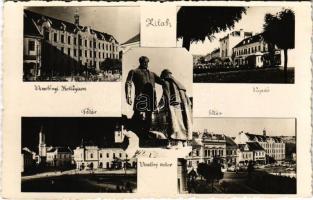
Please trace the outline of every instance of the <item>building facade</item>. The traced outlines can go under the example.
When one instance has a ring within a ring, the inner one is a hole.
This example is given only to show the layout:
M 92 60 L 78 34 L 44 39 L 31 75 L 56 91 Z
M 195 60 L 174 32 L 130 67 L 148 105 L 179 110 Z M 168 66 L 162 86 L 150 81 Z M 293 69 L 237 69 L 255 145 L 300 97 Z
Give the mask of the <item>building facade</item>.
M 42 62 L 40 70 L 40 75 L 47 75 L 52 76 L 56 75 L 63 76 L 76 74 L 87 69 L 92 69 L 99 71 L 103 61 L 107 58 L 115 59 L 119 59 L 119 44 L 113 36 L 106 33 L 95 30 L 88 26 L 81 26 L 79 23 L 79 16 L 77 12 L 74 16 L 74 23 L 69 22 L 50 17 L 27 10 L 24 10 L 24 16 L 33 22 L 42 37 L 41 50 L 41 54 Z
M 243 29 L 238 30 L 240 31 L 234 31 L 228 34 L 224 37 L 219 40 L 220 44 L 220 55 L 219 57 L 224 61 L 230 61 L 232 60 L 233 48 L 236 45 L 241 41 L 247 37 L 253 36 L 251 32 L 244 32 Z
M 285 160 L 285 144 L 283 140 L 279 137 L 271 136 L 267 136 L 266 130 L 263 130 L 263 135 L 259 135 L 255 134 L 240 132 L 234 141 L 238 144 L 245 144 L 251 142 L 257 142 L 264 150 L 267 157 L 266 159 L 273 159 L 277 161 L 280 161 Z
M 127 166 L 130 167 L 136 167 L 137 163 L 135 158 L 130 158 L 126 152 L 120 147 L 113 147 L 115 146 L 110 147 L 86 146 L 82 145 L 84 146 L 77 147 L 74 151 L 74 161 L 76 165 L 76 168 L 80 170 L 89 169 L 96 169 L 101 168 L 105 169 L 118 168 L 122 168 Z
M 32 19 L 27 17 L 28 16 L 24 15 L 24 30 L 23 51 L 23 80 L 27 80 L 31 78 L 31 76 L 33 76 L 35 81 L 41 74 L 40 72 L 42 61 L 41 56 L 42 40 L 43 38 L 39 30 Z
M 196 169 L 199 163 L 209 163 L 213 162 L 214 157 L 215 158 L 219 159 L 220 162 L 225 164 L 226 160 L 226 139 L 225 135 L 221 134 L 216 134 L 210 133 L 206 130 L 203 131 L 205 132 L 194 132 L 193 135 L 192 150 L 189 155 L 186 159 L 187 161 L 187 167 L 189 170 L 192 169 Z
M 262 33 L 261 34 L 257 34 L 250 37 L 246 38 L 241 41 L 235 46 L 234 46 L 233 50 L 235 57 L 234 62 L 239 66 L 249 66 L 260 67 L 269 66 L 271 65 L 270 61 L 269 56 L 270 51 L 272 51 L 274 60 L 274 65 L 280 65 L 281 63 L 282 57 L 281 50 L 279 50 L 273 46 L 273 47 L 269 46 L 269 44 L 264 41 Z
M 48 147 L 46 155 L 47 155 L 46 160 L 46 164 L 47 166 L 56 167 L 70 167 L 72 163 L 72 157 L 73 153 L 71 149 L 68 147 Z

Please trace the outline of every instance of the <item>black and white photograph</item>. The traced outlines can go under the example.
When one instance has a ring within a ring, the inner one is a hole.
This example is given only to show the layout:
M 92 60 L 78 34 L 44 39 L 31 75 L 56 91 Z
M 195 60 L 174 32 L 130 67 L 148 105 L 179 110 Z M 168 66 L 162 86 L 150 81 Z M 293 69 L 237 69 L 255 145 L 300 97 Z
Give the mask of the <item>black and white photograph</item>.
M 219 194 L 297 194 L 296 163 L 297 159 L 296 148 L 296 118 L 194 118 L 193 130 L 192 149 L 189 155 L 185 158 L 178 159 L 178 193 L 193 193 L 206 194 L 210 193 Z
M 128 139 L 123 128 L 123 121 L 121 118 L 87 117 L 23 117 L 22 120 L 21 171 L 21 192 L 50 192 L 109 193 L 133 193 L 137 191 L 137 159 L 134 154 L 128 152 Z
M 294 84 L 296 54 L 295 56 L 295 13 L 292 8 L 275 6 L 259 7 L 254 6 L 248 7 L 211 7 L 183 6 L 178 9 L 177 16 L 177 46 L 186 48 L 193 56 L 193 82 L 198 83 L 269 83 Z
M 191 138 L 192 128 L 192 57 L 185 49 L 179 48 L 133 48 L 124 56 L 123 63 L 123 72 L 122 111 L 122 115 L 129 120 L 129 129 L 139 138 L 139 147 L 151 147 L 167 149 L 182 147 L 186 147 Z
M 23 81 L 31 81 L 35 82 L 42 81 L 73 82 L 121 81 L 122 73 L 122 65 L 121 61 L 124 52 L 128 50 L 131 46 L 139 46 L 140 36 L 140 7 L 77 7 L 69 6 L 67 7 L 25 7 L 24 12 L 24 37 L 23 60 Z

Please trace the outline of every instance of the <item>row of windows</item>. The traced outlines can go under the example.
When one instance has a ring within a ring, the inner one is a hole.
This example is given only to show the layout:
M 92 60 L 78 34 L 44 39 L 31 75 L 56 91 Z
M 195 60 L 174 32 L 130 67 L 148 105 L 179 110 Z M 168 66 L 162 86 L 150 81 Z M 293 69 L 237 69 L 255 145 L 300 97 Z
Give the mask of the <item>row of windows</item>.
M 227 150 L 227 155 L 236 155 L 236 150 Z
M 206 150 L 204 151 L 205 155 L 205 157 L 214 156 L 218 156 L 216 155 L 223 156 L 224 152 L 223 150 L 218 150 L 214 149 L 212 150 Z
M 284 149 L 275 149 L 277 150 L 273 149 L 268 149 L 267 148 L 266 153 L 285 153 Z
M 264 148 L 284 148 L 284 143 L 266 143 L 261 146 Z
M 243 153 L 243 158 L 247 158 L 248 159 L 252 158 L 252 154 L 248 153 L 247 154 Z
M 256 152 L 255 155 L 258 156 L 264 156 L 265 152 Z
M 54 155 L 56 154 L 53 155 L 49 154 L 47 155 L 48 159 L 55 159 L 60 158 L 58 159 L 67 158 L 71 158 L 71 154 L 60 154 Z
M 261 50 L 261 45 L 257 46 L 256 46 L 243 49 L 238 50 L 234 50 L 235 55 L 237 56 L 247 54 L 254 53 L 258 51 L 259 53 Z M 263 46 L 262 51 L 267 51 L 267 50 L 266 46 Z
M 80 58 L 84 52 L 84 57 L 90 57 L 90 58 L 94 56 L 94 58 L 104 59 L 105 58 L 111 58 L 118 59 L 118 54 L 99 52 L 98 51 L 98 55 L 96 51 L 92 52 L 94 51 L 81 50 L 80 48 L 79 53 Z M 77 56 L 77 49 L 75 49 L 67 48 L 67 53 L 64 47 L 61 47 L 61 52 L 62 52 L 70 56 L 78 57 Z M 72 51 L 73 53 L 73 54 L 71 53 Z
M 92 153 L 91 152 L 89 157 L 91 158 L 94 158 L 94 154 Z M 99 153 L 99 158 L 103 158 L 104 155 L 101 153 Z M 110 153 L 106 153 L 106 158 L 110 158 Z M 122 153 L 117 154 L 119 157 L 120 158 L 122 158 Z M 114 153 L 112 155 L 113 158 L 116 158 L 116 154 Z M 128 158 L 128 154 L 125 154 L 125 157 Z M 83 156 L 81 153 L 81 158 Z
M 72 39 L 73 37 L 73 41 L 74 45 L 77 45 L 77 37 L 75 37 L 67 36 L 67 41 L 65 41 L 65 36 L 63 35 L 60 36 L 60 40 L 58 40 L 58 38 L 57 33 L 54 33 L 54 36 L 53 41 L 55 42 L 59 42 L 59 41 L 64 44 L 66 43 L 68 44 L 72 44 Z M 118 47 L 113 45 L 113 44 L 111 45 L 102 43 L 98 43 L 98 48 L 100 49 L 114 51 L 118 51 Z M 88 41 L 87 39 L 83 40 L 80 36 L 78 42 L 80 46 L 83 46 L 83 42 L 85 47 L 88 47 Z M 97 45 L 96 41 L 93 41 L 93 43 L 90 39 L 89 43 L 89 47 L 92 48 L 97 48 Z

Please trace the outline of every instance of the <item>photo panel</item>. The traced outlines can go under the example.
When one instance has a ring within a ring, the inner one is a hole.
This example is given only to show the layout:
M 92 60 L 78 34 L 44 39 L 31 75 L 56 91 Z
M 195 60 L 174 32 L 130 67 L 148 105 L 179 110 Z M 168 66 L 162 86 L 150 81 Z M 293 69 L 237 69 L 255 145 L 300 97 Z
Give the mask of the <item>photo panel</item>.
M 192 151 L 187 157 L 178 159 L 177 163 L 178 191 L 182 194 L 190 193 L 197 194 L 297 194 L 297 137 L 296 133 L 297 125 L 295 118 L 255 118 L 194 118 L 192 147 Z
M 295 75 L 295 12 L 292 7 L 278 6 L 247 6 L 235 7 L 225 6 L 221 7 L 211 6 L 183 6 L 178 8 L 177 17 L 177 31 L 178 45 L 186 48 L 193 56 L 193 82 L 198 83 L 284 83 L 293 84 Z
M 64 7 L 50 7 L 25 7 L 24 12 L 24 39 L 23 72 L 23 81 L 29 81 L 38 82 L 43 81 L 72 82 L 121 81 L 122 69 L 122 56 L 129 46 L 139 42 L 140 14 L 140 7 L 80 7 L 76 6 Z
M 129 125 L 128 129 L 134 132 L 139 138 L 140 147 L 155 148 L 165 148 L 188 147 L 188 142 L 191 138 L 192 122 L 192 63 L 191 56 L 185 49 L 179 48 L 132 48 L 123 58 L 123 70 L 124 70 L 122 82 L 122 115 L 129 120 Z
M 121 118 L 113 117 L 94 117 L 90 118 L 82 117 L 22 117 L 21 154 L 22 162 L 21 171 L 21 192 L 36 192 L 91 193 L 133 193 L 137 191 L 137 158 L 128 152 L 128 138 L 124 135 L 121 123 Z

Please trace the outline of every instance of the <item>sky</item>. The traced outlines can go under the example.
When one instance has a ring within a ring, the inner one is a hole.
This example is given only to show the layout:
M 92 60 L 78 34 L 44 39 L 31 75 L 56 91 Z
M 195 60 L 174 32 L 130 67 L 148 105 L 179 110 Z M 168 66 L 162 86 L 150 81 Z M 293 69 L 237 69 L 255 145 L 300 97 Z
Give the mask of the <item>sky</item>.
M 193 127 L 194 131 L 202 131 L 206 129 L 210 132 L 218 134 L 224 134 L 233 137 L 237 136 L 240 131 L 248 132 L 254 134 L 262 134 L 264 128 L 266 131 L 268 136 L 295 136 L 296 123 L 294 118 L 194 118 Z
M 225 36 L 229 33 L 235 30 L 239 30 L 242 29 L 247 32 L 253 32 L 253 34 L 259 33 L 263 32 L 263 27 L 265 14 L 268 13 L 275 14 L 283 9 L 284 7 L 273 6 L 269 7 L 260 7 L 254 6 L 256 7 L 251 7 L 247 8 L 246 13 L 247 14 L 243 14 L 241 20 L 235 23 L 234 29 L 229 30 L 218 33 L 214 35 L 216 37 L 212 41 L 206 40 L 203 42 L 200 41 L 196 43 L 192 43 L 190 47 L 190 51 L 192 55 L 205 55 L 208 53 L 213 51 L 214 49 L 219 48 L 219 39 Z M 181 46 L 182 41 L 180 39 L 178 42 L 178 46 Z
M 114 131 L 118 122 L 122 118 L 86 117 L 22 117 L 22 148 L 27 147 L 34 151 L 38 151 L 39 133 L 42 126 L 46 139 L 46 146 L 61 146 L 75 148 L 81 144 L 82 138 L 86 142 L 92 141 L 94 144 L 101 145 L 105 143 L 112 144 L 114 140 Z
M 70 7 L 30 7 L 26 8 L 35 12 L 59 19 L 65 21 L 74 23 L 74 15 L 77 9 L 80 17 L 80 25 L 85 26 L 89 26 L 93 29 L 113 35 L 117 40 L 121 44 L 125 42 L 129 39 L 138 34 L 140 30 L 140 7 Z

